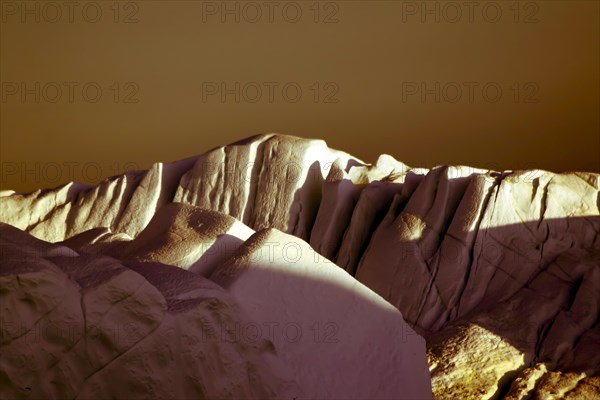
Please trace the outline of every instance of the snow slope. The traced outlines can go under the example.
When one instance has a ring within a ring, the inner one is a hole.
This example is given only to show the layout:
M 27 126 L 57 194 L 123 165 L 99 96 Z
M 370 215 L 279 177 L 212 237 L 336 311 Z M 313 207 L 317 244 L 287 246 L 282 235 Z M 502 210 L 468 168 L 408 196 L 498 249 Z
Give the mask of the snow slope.
M 297 263 L 283 259 L 270 266 L 248 259 L 248 270 L 233 283 L 216 277 L 239 263 L 240 254 L 253 254 L 249 244 L 271 247 L 257 239 L 266 235 L 292 252 L 297 245 L 331 261 L 342 281 L 356 277 L 350 292 L 359 296 L 365 286 L 399 310 L 410 326 L 427 340 L 427 354 L 435 398 L 475 398 L 543 396 L 552 387 L 567 396 L 595 396 L 600 365 L 599 324 L 600 174 L 583 172 L 555 173 L 539 170 L 498 172 L 461 166 L 441 166 L 430 169 L 412 168 L 384 154 L 372 165 L 339 151 L 328 148 L 324 141 L 272 134 L 255 136 L 182 161 L 156 164 L 148 171 L 134 171 L 108 179 L 93 188 L 71 183 L 58 188 L 25 194 L 4 192 L 0 198 L 0 220 L 47 242 L 60 242 L 84 254 L 107 255 L 126 263 L 157 262 L 176 266 L 222 283 L 242 309 L 250 296 L 261 305 L 261 310 L 243 310 L 262 322 L 282 310 L 269 308 L 291 297 L 303 299 L 308 295 L 301 289 L 286 282 L 288 274 L 317 288 L 306 259 Z M 315 387 L 332 397 L 338 381 L 327 389 L 308 373 L 297 384 L 314 379 Z M 304 358 L 285 347 L 301 365 L 288 364 L 298 372 L 313 353 L 307 350 Z M 347 300 L 349 312 L 364 308 L 361 302 Z M 331 298 L 327 313 L 344 314 Z M 269 283 L 270 276 L 283 276 L 281 282 Z M 335 356 L 328 368 L 338 368 Z M 294 275 L 307 267 L 311 273 Z M 355 346 L 364 340 L 354 337 Z

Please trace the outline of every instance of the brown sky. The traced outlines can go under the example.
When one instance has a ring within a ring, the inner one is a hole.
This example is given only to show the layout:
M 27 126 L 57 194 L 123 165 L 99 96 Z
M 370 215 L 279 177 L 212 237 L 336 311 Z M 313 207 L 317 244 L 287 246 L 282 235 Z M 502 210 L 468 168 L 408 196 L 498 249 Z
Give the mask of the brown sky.
M 69 3 L 2 1 L 1 33 L 1 188 L 25 191 L 56 185 L 73 179 L 90 183 L 127 169 L 148 167 L 153 162 L 181 159 L 262 131 L 323 138 L 331 145 L 369 162 L 385 152 L 412 166 L 463 164 L 498 169 L 542 168 L 556 171 L 573 170 L 600 171 L 600 25 L 600 1 L 479 2 L 347 1 L 250 2 L 152 1 L 119 2 L 107 1 Z

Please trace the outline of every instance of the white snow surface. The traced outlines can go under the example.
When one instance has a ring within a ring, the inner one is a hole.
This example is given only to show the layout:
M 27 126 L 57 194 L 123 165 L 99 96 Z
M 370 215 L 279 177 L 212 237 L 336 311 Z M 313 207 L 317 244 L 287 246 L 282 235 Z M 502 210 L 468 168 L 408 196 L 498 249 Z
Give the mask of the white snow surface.
M 412 168 L 384 153 L 373 165 L 327 146 L 325 141 L 273 134 L 255 136 L 181 161 L 156 164 L 147 171 L 131 171 L 91 187 L 75 183 L 29 193 L 0 192 L 0 213 L 2 248 L 0 398 L 152 397 L 265 398 L 432 398 L 543 398 L 554 391 L 564 397 L 588 396 L 600 387 L 600 345 L 600 174 L 590 172 L 496 171 L 460 166 Z M 75 343 L 52 339 L 23 342 L 37 327 L 50 323 L 74 328 Z M 134 327 L 133 345 L 107 339 L 114 327 Z M 246 331 L 241 339 L 228 329 L 216 336 L 207 334 L 235 323 Z M 287 328 L 286 334 L 302 332 L 297 342 L 270 329 Z

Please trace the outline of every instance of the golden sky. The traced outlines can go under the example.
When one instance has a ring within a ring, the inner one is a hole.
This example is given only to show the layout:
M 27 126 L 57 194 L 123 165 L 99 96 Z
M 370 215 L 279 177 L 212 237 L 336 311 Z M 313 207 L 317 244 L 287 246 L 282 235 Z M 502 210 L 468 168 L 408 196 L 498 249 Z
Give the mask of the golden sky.
M 1 175 L 0 188 L 24 191 L 53 186 L 72 180 L 93 183 L 124 170 L 147 168 L 154 162 L 181 159 L 254 134 L 272 132 L 324 139 L 332 146 L 374 163 L 379 153 L 387 153 L 412 166 L 429 167 L 440 164 L 462 164 L 495 169 L 541 168 L 555 171 L 576 170 L 600 172 L 600 3 L 595 1 L 480 2 L 394 1 L 289 1 L 255 2 L 219 1 L 29 2 L 1 1 Z

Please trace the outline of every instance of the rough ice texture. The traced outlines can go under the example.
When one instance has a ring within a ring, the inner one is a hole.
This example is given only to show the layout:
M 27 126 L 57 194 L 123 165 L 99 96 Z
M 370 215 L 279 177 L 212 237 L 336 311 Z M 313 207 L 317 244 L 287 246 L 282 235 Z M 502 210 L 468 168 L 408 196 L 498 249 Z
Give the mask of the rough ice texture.
M 310 263 L 279 259 L 273 266 L 242 257 L 260 248 L 268 252 L 274 246 L 263 242 L 269 236 L 282 247 L 287 242 L 290 259 L 295 248 L 312 249 L 339 266 L 339 281 L 352 286 L 347 313 L 371 307 L 357 299 L 371 289 L 393 305 L 413 328 L 427 339 L 427 354 L 435 398 L 548 398 L 557 397 L 595 398 L 600 370 L 600 175 L 596 173 L 553 173 L 539 170 L 498 172 L 459 166 L 440 166 L 430 170 L 410 167 L 384 154 L 373 166 L 340 151 L 329 149 L 323 141 L 276 135 L 259 135 L 177 163 L 158 163 L 147 171 L 133 171 L 91 187 L 72 183 L 56 189 L 22 194 L 5 191 L 0 196 L 0 220 L 48 242 L 59 242 L 84 254 L 109 255 L 125 264 L 157 262 L 176 266 L 222 282 L 243 311 L 257 320 L 284 318 L 286 306 L 293 312 L 294 301 L 310 302 L 328 298 L 323 280 L 314 280 Z M 274 345 L 287 349 L 277 355 L 301 377 L 295 382 L 313 396 L 336 397 L 333 388 L 344 391 L 339 381 L 324 385 L 318 379 L 335 374 L 342 361 L 332 356 L 322 377 L 303 369 L 315 354 L 328 352 L 311 343 L 302 353 L 286 342 Z M 313 317 L 322 312 L 335 319 L 344 313 L 333 299 L 325 306 L 315 305 Z M 357 335 L 348 360 L 362 352 L 361 343 L 371 343 L 372 352 L 384 346 Z M 387 388 L 374 377 L 361 385 L 385 396 Z M 366 356 L 354 368 L 386 373 Z M 225 271 L 239 271 L 235 281 L 224 280 Z M 265 229 L 274 228 L 298 238 L 296 243 L 291 237 Z M 412 350 L 394 346 L 390 354 Z M 385 332 L 375 329 L 369 334 L 386 336 Z M 371 316 L 357 315 L 365 324 Z M 420 377 L 416 366 L 411 376 Z M 352 275 L 365 286 L 350 280 Z M 338 343 L 326 349 L 342 348 Z
M 250 341 L 233 337 L 228 328 L 244 320 L 233 300 L 223 289 L 199 275 L 163 264 L 127 264 L 102 255 L 79 254 L 62 246 L 43 242 L 5 224 L 0 227 L 0 243 L 3 253 L 0 281 L 2 303 L 0 397 L 8 399 L 73 398 L 278 398 L 295 395 L 287 391 L 289 378 L 279 374 L 286 370 L 275 358 L 273 347 L 266 341 Z

